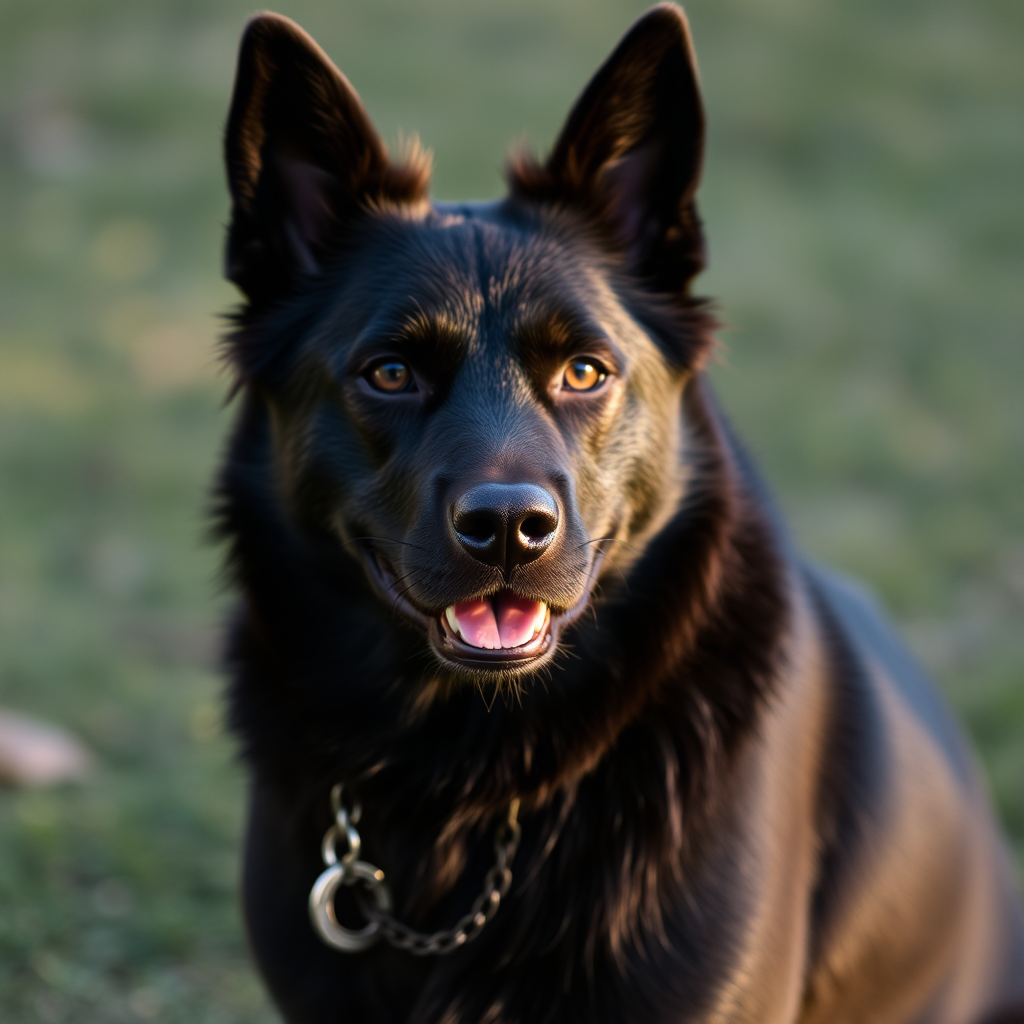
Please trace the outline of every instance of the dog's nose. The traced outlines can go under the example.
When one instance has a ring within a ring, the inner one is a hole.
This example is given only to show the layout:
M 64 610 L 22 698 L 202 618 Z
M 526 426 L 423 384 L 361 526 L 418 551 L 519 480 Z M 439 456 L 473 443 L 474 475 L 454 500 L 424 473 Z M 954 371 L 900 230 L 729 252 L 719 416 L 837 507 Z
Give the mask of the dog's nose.
M 456 500 L 452 512 L 452 521 L 459 543 L 478 560 L 508 572 L 539 557 L 556 540 L 559 523 L 558 507 L 552 495 L 535 484 L 520 484 L 484 483 L 467 490 Z

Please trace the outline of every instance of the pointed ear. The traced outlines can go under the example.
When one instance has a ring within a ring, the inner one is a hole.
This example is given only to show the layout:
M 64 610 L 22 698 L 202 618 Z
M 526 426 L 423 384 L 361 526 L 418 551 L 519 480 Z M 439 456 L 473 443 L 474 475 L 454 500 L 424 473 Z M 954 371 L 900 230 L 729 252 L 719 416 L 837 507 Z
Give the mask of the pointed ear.
M 532 200 L 578 207 L 602 221 L 624 251 L 630 269 L 661 291 L 686 293 L 691 279 L 704 267 L 704 240 L 695 202 L 703 158 L 705 127 L 696 65 L 687 20 L 681 9 L 672 4 L 658 4 L 636 23 L 592 79 L 572 111 L 545 166 L 519 157 L 509 168 L 512 195 Z
M 286 290 L 299 273 L 316 273 L 331 246 L 361 212 L 379 205 L 418 203 L 427 197 L 429 162 L 414 151 L 403 165 L 392 164 L 355 91 L 313 40 L 288 18 L 264 13 L 249 21 L 242 38 L 233 97 L 226 130 L 225 157 L 233 205 L 226 252 L 226 275 L 254 301 L 271 300 Z

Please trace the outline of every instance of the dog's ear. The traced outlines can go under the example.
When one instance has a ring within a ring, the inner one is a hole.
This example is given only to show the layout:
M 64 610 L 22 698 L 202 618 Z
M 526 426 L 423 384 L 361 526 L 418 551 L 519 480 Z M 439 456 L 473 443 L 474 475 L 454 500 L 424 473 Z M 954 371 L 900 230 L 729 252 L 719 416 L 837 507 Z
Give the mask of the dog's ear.
M 520 156 L 509 168 L 512 193 L 523 198 L 576 206 L 603 220 L 624 250 L 631 269 L 661 291 L 683 292 L 704 265 L 704 240 L 695 202 L 704 148 L 705 126 L 697 71 L 687 20 L 680 7 L 660 3 L 636 23 L 592 79 L 572 111 L 549 158 L 542 166 Z
M 402 165 L 393 163 L 353 88 L 314 41 L 288 18 L 263 13 L 251 19 L 243 35 L 225 141 L 225 158 L 233 204 L 226 251 L 226 275 L 256 303 L 271 300 L 287 289 L 297 274 L 316 273 L 333 243 L 361 212 L 375 207 L 421 202 L 427 195 L 429 163 L 414 151 Z

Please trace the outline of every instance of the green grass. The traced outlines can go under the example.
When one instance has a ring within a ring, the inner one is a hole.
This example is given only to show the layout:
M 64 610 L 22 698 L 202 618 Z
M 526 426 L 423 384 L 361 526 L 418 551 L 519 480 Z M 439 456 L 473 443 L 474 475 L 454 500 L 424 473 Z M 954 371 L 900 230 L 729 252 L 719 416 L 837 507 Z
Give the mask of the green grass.
M 219 278 L 221 233 L 227 210 L 218 152 L 238 33 L 250 7 L 234 0 L 6 0 L 0 4 L 0 704 L 40 714 L 75 729 L 99 755 L 99 772 L 83 787 L 0 794 L 0 1020 L 16 1022 L 248 1022 L 274 1020 L 247 958 L 235 899 L 243 778 L 219 723 L 216 623 L 222 607 L 216 552 L 203 544 L 205 490 L 229 421 L 214 355 L 217 318 L 235 299 Z M 712 126 L 703 201 L 713 263 L 703 288 L 721 301 L 727 350 L 714 375 L 725 402 L 779 492 L 802 546 L 873 585 L 970 727 L 1020 864 L 1024 859 L 1024 209 L 1023 8 L 1018 0 L 697 0 L 690 5 Z M 361 0 L 332 4 L 294 1 L 277 5 L 309 28 L 355 83 L 387 138 L 417 130 L 436 153 L 435 193 L 444 198 L 497 194 L 503 150 L 526 133 L 539 147 L 549 143 L 578 89 L 643 4 L 602 0 Z

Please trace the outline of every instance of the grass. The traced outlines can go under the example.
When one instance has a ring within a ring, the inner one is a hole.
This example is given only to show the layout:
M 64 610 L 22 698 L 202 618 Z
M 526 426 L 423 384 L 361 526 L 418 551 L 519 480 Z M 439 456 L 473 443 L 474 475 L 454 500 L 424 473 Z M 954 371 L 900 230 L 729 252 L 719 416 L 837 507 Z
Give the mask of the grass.
M 217 583 L 217 553 L 203 543 L 205 490 L 230 417 L 214 355 L 218 317 L 235 299 L 219 278 L 221 234 L 227 208 L 218 152 L 238 33 L 249 7 L 233 0 L 8 0 L 0 6 L 0 702 L 68 725 L 99 753 L 100 771 L 84 787 L 0 793 L 0 1020 L 16 1022 L 268 1022 L 274 1019 L 245 953 L 235 894 L 244 781 L 220 726 L 215 627 L 226 600 Z M 721 301 L 727 351 L 714 375 L 725 403 L 777 489 L 802 546 L 868 581 L 879 593 L 972 732 L 1006 828 L 1024 864 L 1024 404 L 1024 207 L 1021 203 L 1024 8 L 1015 0 L 695 0 L 690 5 L 712 126 L 703 201 L 713 263 L 703 287 Z M 443 198 L 497 194 L 503 150 L 526 131 L 539 147 L 549 143 L 578 89 L 643 4 L 608 0 L 351 0 L 343 5 L 288 0 L 277 7 L 309 28 L 355 83 L 387 138 L 416 129 L 436 152 L 435 192 Z

